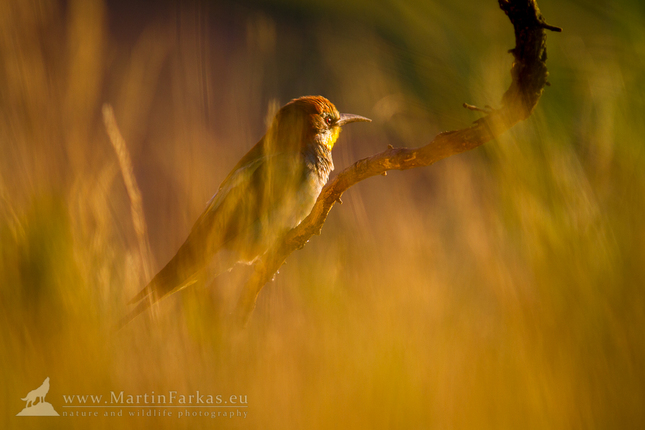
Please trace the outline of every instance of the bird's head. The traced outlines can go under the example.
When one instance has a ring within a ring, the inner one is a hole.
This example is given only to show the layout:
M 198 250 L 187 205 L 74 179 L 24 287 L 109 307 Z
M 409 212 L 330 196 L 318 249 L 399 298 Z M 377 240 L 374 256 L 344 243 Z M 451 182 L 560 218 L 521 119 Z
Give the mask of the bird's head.
M 272 125 L 283 138 L 279 140 L 283 142 L 296 138 L 299 145 L 308 144 L 318 144 L 331 150 L 337 140 L 343 125 L 353 122 L 372 122 L 367 118 L 352 114 L 339 113 L 335 106 L 328 100 L 321 96 L 304 96 L 291 101 L 280 109 Z M 288 133 L 289 137 L 284 135 Z

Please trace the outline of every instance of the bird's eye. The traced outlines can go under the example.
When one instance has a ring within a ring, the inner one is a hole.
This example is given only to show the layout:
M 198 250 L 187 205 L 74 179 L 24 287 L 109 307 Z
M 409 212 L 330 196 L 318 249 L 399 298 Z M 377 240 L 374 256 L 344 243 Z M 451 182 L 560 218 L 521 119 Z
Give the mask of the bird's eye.
M 329 116 L 325 118 L 325 123 L 329 126 L 331 126 L 333 122 L 333 121 L 332 117 Z

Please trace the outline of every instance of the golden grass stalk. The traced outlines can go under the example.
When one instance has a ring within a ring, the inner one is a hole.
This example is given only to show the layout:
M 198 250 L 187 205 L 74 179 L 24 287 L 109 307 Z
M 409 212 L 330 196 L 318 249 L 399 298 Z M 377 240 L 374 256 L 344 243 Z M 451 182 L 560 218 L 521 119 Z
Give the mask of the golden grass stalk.
M 142 203 L 141 193 L 134 175 L 131 158 L 124 139 L 121 134 L 117 124 L 112 106 L 108 104 L 104 104 L 102 108 L 103 120 L 111 143 L 116 153 L 122 175 L 126 188 L 130 202 L 130 206 L 133 225 L 137 238 L 141 262 L 141 266 L 145 280 L 149 280 L 151 276 L 150 259 L 150 248 L 148 239 L 147 228 Z

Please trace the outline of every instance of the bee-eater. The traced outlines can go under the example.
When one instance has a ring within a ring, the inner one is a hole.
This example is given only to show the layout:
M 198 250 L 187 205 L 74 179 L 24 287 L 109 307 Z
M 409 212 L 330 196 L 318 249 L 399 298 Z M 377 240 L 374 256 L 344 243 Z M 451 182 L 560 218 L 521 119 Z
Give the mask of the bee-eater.
M 233 267 L 237 262 L 251 264 L 288 231 L 299 224 L 311 211 L 334 166 L 331 152 L 344 124 L 360 121 L 371 122 L 368 118 L 351 114 L 340 114 L 334 105 L 323 96 L 307 96 L 291 100 L 279 110 L 263 138 L 241 159 L 224 180 L 202 214 L 195 223 L 188 237 L 172 259 L 166 265 L 132 300 L 137 306 L 121 324 L 126 323 L 157 301 L 173 293 L 196 283 L 202 283 Z

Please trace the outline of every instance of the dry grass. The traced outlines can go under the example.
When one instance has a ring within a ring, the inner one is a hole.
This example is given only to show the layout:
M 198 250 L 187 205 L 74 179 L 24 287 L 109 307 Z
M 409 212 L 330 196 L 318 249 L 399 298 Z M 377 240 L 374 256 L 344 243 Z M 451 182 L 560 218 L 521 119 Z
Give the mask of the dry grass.
M 1 428 L 89 427 L 80 417 L 45 421 L 12 417 L 24 406 L 19 399 L 49 376 L 52 385 L 47 399 L 61 413 L 62 394 L 150 393 L 174 390 L 248 395 L 248 420 L 121 419 L 118 426 L 285 428 L 639 428 L 645 423 L 645 343 L 641 332 L 645 322 L 645 230 L 641 228 L 645 199 L 643 136 L 645 34 L 642 7 L 635 2 L 609 6 L 580 6 L 578 2 L 541 2 L 550 23 L 565 27 L 563 35 L 549 35 L 551 83 L 534 116 L 492 144 L 423 170 L 399 172 L 366 181 L 351 189 L 332 213 L 321 234 L 289 259 L 275 282 L 264 289 L 248 330 L 230 334 L 216 316 L 249 271 L 243 268 L 224 276 L 215 289 L 187 292 L 164 301 L 154 320 L 142 318 L 115 336 L 109 328 L 126 311 L 126 300 L 143 285 L 140 241 L 118 159 L 102 124 L 101 105 L 112 103 L 140 190 L 156 270 L 171 257 L 225 174 L 262 134 L 268 106 L 302 94 L 323 93 L 342 110 L 373 117 L 371 125 L 345 130 L 334 153 L 337 169 L 388 146 L 420 145 L 440 131 L 465 125 L 477 115 L 461 108 L 461 103 L 494 104 L 507 84 L 512 30 L 494 4 L 393 2 L 384 10 L 356 1 L 336 15 L 323 8 L 311 14 L 294 3 L 264 9 L 226 5 L 160 9 L 146 14 L 94 1 L 70 1 L 65 9 L 50 2 L 0 1 L 0 300 Z M 91 428 L 114 428 L 114 419 L 94 419 Z M 346 15 L 364 17 L 360 24 L 348 25 Z

